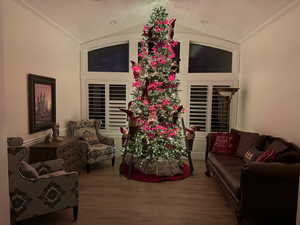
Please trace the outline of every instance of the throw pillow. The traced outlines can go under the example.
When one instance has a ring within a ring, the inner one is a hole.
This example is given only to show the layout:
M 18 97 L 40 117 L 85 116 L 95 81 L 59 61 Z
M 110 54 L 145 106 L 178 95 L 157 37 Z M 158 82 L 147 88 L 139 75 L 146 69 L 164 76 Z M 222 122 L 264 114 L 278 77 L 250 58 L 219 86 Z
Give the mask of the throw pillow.
M 267 149 L 271 148 L 272 149 L 277 153 L 279 153 L 283 152 L 288 149 L 288 144 L 283 141 L 284 140 L 279 139 L 275 139 L 267 148 Z
M 271 162 L 275 161 L 277 152 L 273 149 L 269 148 L 268 150 L 264 151 L 261 155 L 257 157 L 256 162 Z
M 261 136 L 257 133 L 255 133 L 239 131 L 238 133 L 240 138 L 236 153 L 237 156 L 241 158 L 243 158 L 246 152 L 253 146 L 259 147 L 259 148 L 263 145 L 265 137 L 266 136 Z
M 218 133 L 216 135 L 214 144 L 212 148 L 212 152 L 226 154 L 234 154 L 236 151 L 239 137 L 237 135 L 230 133 Z
M 21 161 L 20 166 L 20 171 L 22 174 L 24 176 L 28 178 L 32 178 L 36 179 L 40 176 L 39 175 L 36 169 L 30 165 L 26 162 L 25 161 Z
M 251 161 L 255 161 L 262 153 L 263 152 L 259 151 L 257 147 L 253 146 L 247 151 L 246 152 L 243 158 L 246 163 L 249 163 Z
M 94 135 L 87 137 L 87 139 L 88 143 L 92 145 L 100 143 L 99 142 L 99 140 L 97 136 L 95 135 Z

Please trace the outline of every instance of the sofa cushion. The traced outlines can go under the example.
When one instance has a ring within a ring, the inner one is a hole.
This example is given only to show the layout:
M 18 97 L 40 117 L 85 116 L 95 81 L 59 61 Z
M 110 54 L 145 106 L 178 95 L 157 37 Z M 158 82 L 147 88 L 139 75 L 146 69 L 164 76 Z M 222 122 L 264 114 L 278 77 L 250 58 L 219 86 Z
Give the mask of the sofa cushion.
M 257 133 L 253 133 L 249 132 L 240 131 L 233 129 L 232 128 L 232 132 L 238 134 L 240 138 L 239 141 L 236 154 L 238 157 L 243 158 L 245 154 L 252 146 L 256 146 L 260 148 L 263 146 L 265 140 L 265 136 L 261 136 Z
M 285 152 L 279 155 L 276 159 L 277 162 L 290 163 L 300 163 L 300 151 L 288 151 L 290 152 Z
M 244 162 L 240 158 L 232 156 L 221 154 L 209 153 L 209 159 L 214 166 L 218 171 L 227 184 L 234 193 L 239 200 L 240 198 L 240 180 L 241 170 L 244 165 Z
M 226 154 L 234 154 L 236 151 L 239 140 L 239 136 L 235 134 L 231 133 L 218 133 L 216 136 L 215 141 L 212 148 L 212 152 Z
M 32 166 L 26 162 L 25 161 L 21 161 L 20 166 L 20 170 L 23 176 L 28 177 L 26 178 L 31 178 L 36 179 L 40 176 L 39 175 L 36 169 Z

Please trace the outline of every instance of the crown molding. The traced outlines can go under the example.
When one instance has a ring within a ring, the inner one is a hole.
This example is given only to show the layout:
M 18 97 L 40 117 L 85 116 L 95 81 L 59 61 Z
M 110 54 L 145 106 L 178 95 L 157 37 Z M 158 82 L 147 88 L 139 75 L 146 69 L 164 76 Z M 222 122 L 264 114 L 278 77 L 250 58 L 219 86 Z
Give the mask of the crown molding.
M 43 13 L 38 10 L 32 6 L 24 0 L 13 0 L 22 6 L 23 7 L 27 9 L 40 18 L 44 21 L 46 22 L 53 27 L 60 31 L 65 35 L 75 41 L 80 44 L 81 42 L 81 40 L 73 34 L 72 33 L 68 31 L 60 25 L 55 22 Z
M 281 17 L 285 15 L 291 10 L 299 5 L 300 1 L 300 0 L 295 0 L 293 1 L 283 8 L 281 9 L 266 20 L 261 24 L 252 30 L 246 33 L 239 41 L 240 44 L 248 40 L 254 36 L 258 33 L 263 30 L 269 25 L 281 18 Z

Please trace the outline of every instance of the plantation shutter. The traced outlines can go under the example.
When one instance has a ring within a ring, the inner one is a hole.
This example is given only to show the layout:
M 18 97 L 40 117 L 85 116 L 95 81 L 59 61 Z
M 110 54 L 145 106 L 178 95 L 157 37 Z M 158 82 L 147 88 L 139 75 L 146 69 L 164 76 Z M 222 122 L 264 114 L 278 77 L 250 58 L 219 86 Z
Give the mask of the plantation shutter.
M 229 106 L 227 99 L 226 101 L 226 97 L 219 95 L 216 89 L 216 88 L 220 88 L 231 87 L 227 85 L 215 85 L 212 87 L 213 93 L 212 91 L 212 95 L 211 124 L 211 132 L 225 132 L 229 131 L 230 110 L 230 104 Z
M 109 128 L 111 128 L 115 129 L 121 127 L 123 127 L 127 125 L 126 116 L 127 115 L 119 110 L 121 108 L 125 109 L 127 108 L 126 99 L 126 85 L 120 84 L 110 84 L 109 87 L 109 113 L 108 111 L 109 117 Z
M 89 108 L 88 106 L 89 119 L 97 119 L 101 120 L 101 128 L 104 129 L 105 127 L 106 120 L 105 113 L 105 85 L 103 84 L 89 84 L 88 87 L 88 102 Z
M 197 126 L 199 131 L 205 132 L 207 128 L 207 122 L 206 124 L 207 119 L 207 115 L 208 111 L 207 112 L 208 106 L 208 86 L 206 85 L 191 85 L 190 90 L 190 107 L 189 116 L 190 126 Z

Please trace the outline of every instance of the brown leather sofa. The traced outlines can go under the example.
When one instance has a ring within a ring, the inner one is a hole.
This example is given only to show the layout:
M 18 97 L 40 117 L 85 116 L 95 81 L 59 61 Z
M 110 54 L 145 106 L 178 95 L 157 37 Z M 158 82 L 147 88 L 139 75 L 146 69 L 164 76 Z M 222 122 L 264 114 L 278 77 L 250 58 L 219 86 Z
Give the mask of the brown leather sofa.
M 243 159 L 235 155 L 227 155 L 211 152 L 215 139 L 216 133 L 210 133 L 207 137 L 207 147 L 205 156 L 206 170 L 205 174 L 209 177 L 212 174 L 221 186 L 227 198 L 235 210 L 237 218 L 238 224 L 277 225 L 296 225 L 297 200 L 300 165 L 300 151 L 298 147 L 286 142 L 289 147 L 285 152 L 293 152 L 294 156 L 290 157 L 285 157 L 285 160 L 281 160 L 273 162 L 255 162 L 245 163 Z M 262 150 L 276 138 L 269 136 L 261 136 L 264 141 L 261 146 Z

